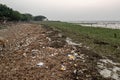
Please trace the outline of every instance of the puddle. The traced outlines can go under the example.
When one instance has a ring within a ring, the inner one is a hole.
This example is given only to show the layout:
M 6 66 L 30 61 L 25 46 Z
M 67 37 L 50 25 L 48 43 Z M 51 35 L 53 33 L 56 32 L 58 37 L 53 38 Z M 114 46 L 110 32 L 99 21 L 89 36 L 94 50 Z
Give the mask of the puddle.
M 99 59 L 101 60 L 97 63 L 97 67 L 100 68 L 98 70 L 101 75 L 105 78 L 111 78 L 116 80 L 120 80 L 120 67 L 118 67 L 120 64 L 120 63 L 116 63 L 111 60 L 107 59 Z

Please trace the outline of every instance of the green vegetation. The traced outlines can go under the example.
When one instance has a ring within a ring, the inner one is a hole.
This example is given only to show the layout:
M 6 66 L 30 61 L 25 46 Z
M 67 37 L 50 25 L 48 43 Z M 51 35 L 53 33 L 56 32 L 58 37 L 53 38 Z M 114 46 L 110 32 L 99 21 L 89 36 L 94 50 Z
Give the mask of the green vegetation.
M 31 14 L 25 13 L 27 14 L 22 14 L 21 17 L 21 21 L 29 21 L 33 19 L 33 16 Z
M 6 5 L 0 4 L 0 22 L 11 21 L 29 21 L 34 20 L 34 17 L 36 21 L 36 17 L 38 21 L 42 21 L 43 20 L 47 18 L 43 16 L 35 16 L 35 17 L 28 13 L 24 14 L 19 13 L 21 12 L 16 11 L 11 8 L 7 7 Z
M 34 21 L 43 21 L 44 19 L 48 19 L 44 16 L 35 16 L 34 19 Z
M 109 56 L 111 58 L 115 60 L 114 58 L 116 58 L 117 61 L 120 61 L 120 30 L 116 29 L 99 28 L 95 27 L 90 27 L 82 26 L 75 24 L 63 22 L 57 22 L 59 21 L 54 22 L 50 21 L 52 22 L 42 22 L 41 24 L 49 26 L 56 29 L 61 30 L 61 32 L 62 32 L 67 36 L 71 38 L 75 41 L 77 42 L 81 42 L 85 45 L 89 46 L 91 50 L 92 50 L 100 55 Z

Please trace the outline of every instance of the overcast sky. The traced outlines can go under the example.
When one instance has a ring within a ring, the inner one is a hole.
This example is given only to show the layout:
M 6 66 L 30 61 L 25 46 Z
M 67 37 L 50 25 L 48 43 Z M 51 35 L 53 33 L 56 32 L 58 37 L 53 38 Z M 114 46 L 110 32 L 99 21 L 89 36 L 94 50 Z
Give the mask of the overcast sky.
M 120 22 L 120 0 L 0 0 L 0 3 L 6 4 L 8 6 L 23 13 L 30 13 L 34 15 L 43 15 L 47 17 L 48 17 L 48 19 L 54 20 L 71 21 L 79 21 L 84 20 L 82 21 L 86 20 L 89 21 L 93 20 L 91 21 L 98 20 L 119 20 Z

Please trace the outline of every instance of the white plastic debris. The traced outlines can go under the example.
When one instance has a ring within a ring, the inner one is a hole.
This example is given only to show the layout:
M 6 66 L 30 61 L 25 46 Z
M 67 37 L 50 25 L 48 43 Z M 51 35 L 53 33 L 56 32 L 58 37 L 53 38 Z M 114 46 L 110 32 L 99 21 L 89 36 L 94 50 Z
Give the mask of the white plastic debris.
M 101 62 L 105 63 L 109 63 L 115 65 L 120 65 L 120 63 L 116 63 L 109 59 L 100 59 Z
M 59 70 L 65 71 L 66 70 L 66 66 L 62 65 L 61 64 L 61 69 Z
M 37 49 L 33 49 L 32 52 L 35 53 L 39 53 L 39 50 Z
M 116 63 L 111 60 L 107 59 L 99 59 L 101 60 L 97 63 L 97 67 L 100 68 L 98 70 L 101 75 L 106 78 L 111 78 L 116 80 L 120 80 L 120 76 L 118 75 L 120 75 L 119 71 L 120 73 L 120 67 L 116 65 L 120 65 L 119 63 Z M 107 64 L 111 65 L 111 67 L 106 65 L 109 65 Z
M 69 60 L 75 60 L 76 58 L 74 55 L 68 54 Z
M 89 50 L 91 48 L 85 45 L 83 47 Z
M 82 43 L 77 44 L 77 43 L 71 41 L 73 40 L 67 37 L 66 40 L 66 42 L 70 45 L 82 46 Z
M 37 66 L 41 67 L 45 64 L 43 62 L 39 62 L 37 65 Z
M 75 68 L 77 65 L 78 64 L 74 64 Z
M 75 75 L 77 72 L 77 70 L 72 71 L 74 72 Z
M 78 54 L 76 53 L 74 53 L 74 56 L 78 56 Z
M 54 56 L 58 55 L 58 53 L 52 53 L 54 54 L 49 55 L 53 57 Z
M 103 77 L 107 78 L 110 77 L 112 72 L 111 71 L 107 69 L 104 69 L 100 71 L 100 74 L 104 76 Z
M 83 61 L 85 58 L 84 59 L 85 55 L 83 54 L 78 55 L 80 56 L 76 56 L 82 59 Z

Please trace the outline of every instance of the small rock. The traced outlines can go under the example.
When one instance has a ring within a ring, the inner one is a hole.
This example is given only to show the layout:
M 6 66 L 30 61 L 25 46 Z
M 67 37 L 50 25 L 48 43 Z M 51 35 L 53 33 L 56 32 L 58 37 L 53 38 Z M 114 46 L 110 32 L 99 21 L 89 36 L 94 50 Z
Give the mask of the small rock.
M 61 37 L 64 36 L 60 33 L 59 32 L 58 37 Z
M 49 55 L 52 56 L 54 56 L 54 54 Z
M 90 75 L 86 75 L 87 78 L 92 76 Z
M 52 41 L 51 38 L 47 37 L 45 38 L 49 40 L 47 41 Z
M 78 64 L 74 64 L 75 68 L 77 65 Z
M 73 51 L 72 49 L 71 53 L 75 53 L 74 49 Z
M 41 47 L 44 49 L 46 47 Z
M 25 53 L 22 54 L 24 55 L 22 56 L 27 57 L 27 54 Z
M 54 53 L 54 55 L 58 55 L 58 53 Z

